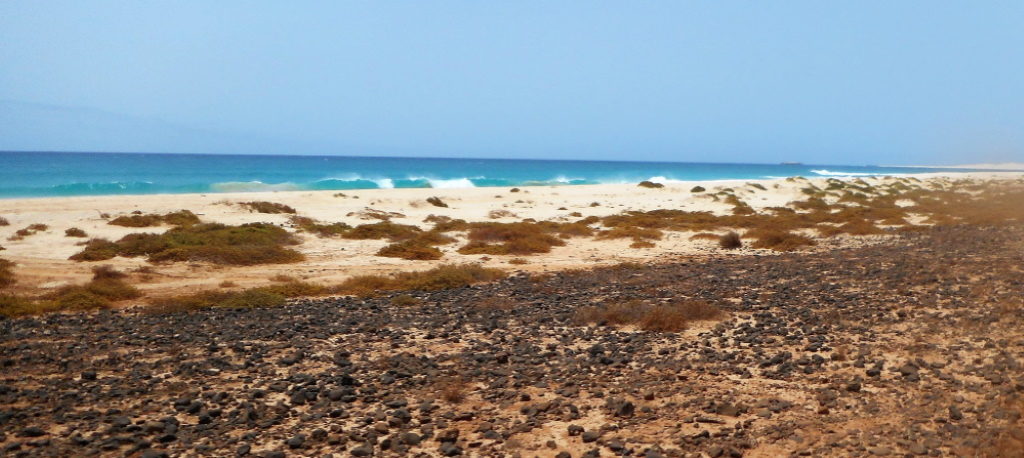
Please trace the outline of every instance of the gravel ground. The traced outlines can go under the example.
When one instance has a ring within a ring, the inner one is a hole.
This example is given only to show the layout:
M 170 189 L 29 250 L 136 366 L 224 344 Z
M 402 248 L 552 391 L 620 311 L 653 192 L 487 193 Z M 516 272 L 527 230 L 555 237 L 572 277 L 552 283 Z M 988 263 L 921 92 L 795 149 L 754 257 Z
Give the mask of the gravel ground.
M 531 277 L 522 274 L 497 283 L 431 293 L 411 293 L 420 303 L 394 306 L 391 297 L 299 300 L 281 309 L 213 309 L 189 314 L 153 315 L 126 310 L 0 321 L 0 456 L 557 456 L 802 456 L 1022 455 L 1024 328 L 1024 229 L 960 227 L 904 236 L 875 245 L 816 253 L 701 258 L 679 263 L 611 268 Z M 578 307 L 638 299 L 652 303 L 699 298 L 727 312 L 720 321 L 694 323 L 683 333 L 660 333 L 577 323 L 573 318 Z

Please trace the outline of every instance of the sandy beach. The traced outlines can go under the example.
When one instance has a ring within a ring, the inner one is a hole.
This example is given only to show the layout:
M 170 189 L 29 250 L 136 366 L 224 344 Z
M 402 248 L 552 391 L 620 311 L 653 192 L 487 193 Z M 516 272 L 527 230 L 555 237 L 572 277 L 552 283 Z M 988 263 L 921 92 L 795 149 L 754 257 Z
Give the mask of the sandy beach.
M 169 227 L 132 228 L 108 224 L 110 219 L 136 212 L 160 214 L 186 209 L 195 213 L 203 221 L 234 225 L 253 222 L 267 222 L 291 228 L 289 214 L 261 214 L 240 206 L 239 202 L 268 201 L 292 206 L 299 215 L 325 222 L 342 222 L 353 226 L 380 221 L 368 214 L 385 211 L 393 222 L 429 228 L 424 220 L 432 214 L 470 221 L 514 222 L 524 220 L 567 222 L 590 216 L 602 217 L 630 211 L 673 209 L 728 214 L 732 206 L 713 197 L 714 193 L 729 189 L 756 210 L 782 206 L 805 197 L 800 191 L 809 185 L 827 186 L 827 178 L 803 180 L 748 180 L 666 183 L 663 188 L 643 188 L 634 184 L 555 186 L 511 188 L 416 189 L 374 189 L 351 191 L 308 191 L 10 199 L 0 201 L 0 214 L 11 223 L 0 229 L 1 256 L 17 263 L 19 281 L 15 291 L 33 293 L 88 280 L 93 264 L 108 264 L 127 271 L 150 265 L 138 286 L 151 298 L 199 288 L 214 288 L 226 281 L 243 288 L 266 284 L 272 277 L 283 275 L 317 283 L 334 283 L 355 275 L 427 269 L 440 263 L 475 263 L 507 270 L 533 272 L 593 267 L 624 262 L 664 261 L 719 252 L 714 240 L 691 240 L 692 232 L 670 232 L 652 248 L 631 248 L 629 239 L 577 238 L 547 253 L 525 256 L 467 255 L 456 252 L 466 238 L 455 233 L 458 243 L 439 247 L 445 254 L 441 261 L 405 260 L 374 255 L 387 240 L 355 240 L 320 237 L 303 232 L 297 249 L 307 257 L 302 263 L 249 266 L 226 266 L 199 262 L 152 265 L 141 258 L 118 257 L 102 262 L 75 262 L 67 259 L 81 250 L 82 238 L 65 237 L 65 230 L 74 227 L 84 230 L 89 236 L 116 240 L 130 233 L 161 232 Z M 1023 176 L 1015 172 L 973 174 L 951 173 L 913 175 L 916 179 L 938 182 L 965 179 L 1005 179 Z M 816 249 L 868 242 L 883 236 L 831 238 Z M 37 223 L 47 224 L 48 229 L 19 240 L 8 240 L 16 230 Z M 871 185 L 892 182 L 894 177 L 864 177 Z M 766 250 L 745 249 L 732 252 L 743 255 L 772 253 Z M 449 207 L 436 207 L 425 200 L 436 196 Z M 696 187 L 704 187 L 704 192 L 691 192 Z

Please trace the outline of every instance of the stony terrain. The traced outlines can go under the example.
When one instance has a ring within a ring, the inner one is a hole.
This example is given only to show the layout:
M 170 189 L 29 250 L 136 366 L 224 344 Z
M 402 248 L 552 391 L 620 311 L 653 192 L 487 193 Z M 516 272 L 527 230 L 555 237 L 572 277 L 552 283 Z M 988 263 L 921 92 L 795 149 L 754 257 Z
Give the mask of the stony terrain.
M 213 309 L 187 314 L 157 315 L 121 310 L 0 321 L 0 455 L 11 456 L 560 456 L 985 456 L 1021 456 L 1024 341 L 1024 229 L 959 227 L 903 236 L 877 245 L 813 253 L 695 258 L 679 264 L 635 265 L 533 277 L 521 275 L 496 283 L 401 298 L 302 300 L 284 308 L 240 310 Z M 683 333 L 662 333 L 578 324 L 573 315 L 582 306 L 631 300 L 670 301 L 682 298 L 707 300 L 727 313 L 717 322 L 695 322 Z

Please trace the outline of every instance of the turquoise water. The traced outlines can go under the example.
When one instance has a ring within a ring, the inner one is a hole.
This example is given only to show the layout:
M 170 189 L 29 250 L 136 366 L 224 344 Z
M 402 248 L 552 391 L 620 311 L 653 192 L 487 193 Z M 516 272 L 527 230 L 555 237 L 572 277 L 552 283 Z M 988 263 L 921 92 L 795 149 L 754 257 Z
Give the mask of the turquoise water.
M 808 177 L 857 176 L 935 172 L 941 169 L 862 166 L 784 164 L 735 164 L 656 162 L 415 158 L 314 156 L 218 155 L 125 153 L 58 153 L 0 152 L 0 197 L 19 197 L 294 190 L 341 190 L 383 188 L 445 188 L 503 186 L 559 185 L 639 182 L 643 180 L 674 181 L 775 178 L 800 175 Z

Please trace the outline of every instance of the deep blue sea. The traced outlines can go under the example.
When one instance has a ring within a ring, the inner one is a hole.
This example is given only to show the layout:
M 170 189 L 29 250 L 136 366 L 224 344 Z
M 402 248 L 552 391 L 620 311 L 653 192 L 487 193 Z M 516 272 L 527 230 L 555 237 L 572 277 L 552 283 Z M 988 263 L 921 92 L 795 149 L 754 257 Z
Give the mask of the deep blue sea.
M 775 178 L 792 176 L 823 177 L 858 176 L 934 172 L 942 169 L 838 165 L 766 164 L 541 160 L 364 157 L 183 154 L 0 152 L 0 198 L 124 194 L 189 193 L 290 190 L 341 190 L 383 188 L 439 188 L 626 183 L 648 180 L 665 182 L 674 181 Z

